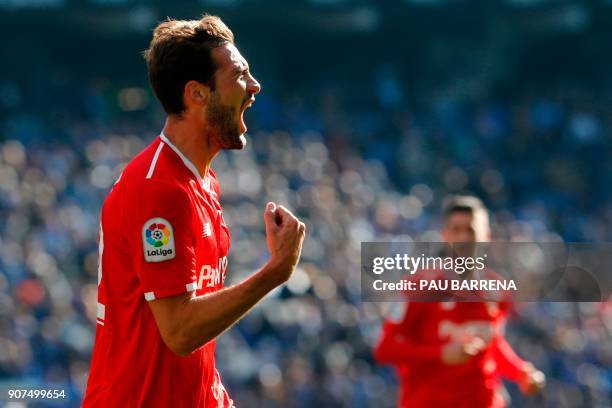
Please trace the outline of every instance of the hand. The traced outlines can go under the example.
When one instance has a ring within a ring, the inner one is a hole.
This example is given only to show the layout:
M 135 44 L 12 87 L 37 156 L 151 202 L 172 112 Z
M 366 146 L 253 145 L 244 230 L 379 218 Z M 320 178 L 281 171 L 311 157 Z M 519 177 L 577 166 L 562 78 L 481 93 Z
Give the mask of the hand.
M 271 255 L 267 265 L 276 279 L 278 279 L 278 284 L 286 282 L 289 278 L 295 269 L 299 260 L 305 235 L 305 225 L 286 208 L 283 206 L 277 206 L 274 202 L 269 202 L 266 207 L 264 216 L 266 231 L 267 244 Z
M 441 355 L 442 362 L 448 365 L 455 365 L 464 363 L 482 351 L 486 346 L 485 342 L 482 339 L 475 337 L 468 342 L 450 342 L 445 345 L 442 350 L 442 357 Z
M 540 392 L 544 387 L 546 382 L 546 378 L 543 372 L 536 369 L 531 363 L 527 363 L 525 370 L 525 375 L 519 383 L 520 388 L 522 393 L 526 395 L 534 395 Z

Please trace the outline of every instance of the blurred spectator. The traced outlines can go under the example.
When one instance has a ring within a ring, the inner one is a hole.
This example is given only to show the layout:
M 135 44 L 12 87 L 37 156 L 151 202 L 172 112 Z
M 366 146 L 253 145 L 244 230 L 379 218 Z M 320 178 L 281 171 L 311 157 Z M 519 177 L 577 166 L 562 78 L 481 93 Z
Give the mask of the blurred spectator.
M 231 283 L 262 264 L 267 255 L 262 215 L 265 202 L 272 200 L 287 204 L 308 224 L 301 265 L 285 288 L 276 291 L 219 341 L 217 361 L 225 383 L 238 406 L 311 406 L 391 407 L 396 402 L 392 371 L 374 366 L 370 355 L 380 322 L 379 306 L 360 302 L 360 241 L 398 239 L 436 240 L 435 204 L 449 192 L 470 191 L 484 198 L 494 215 L 495 236 L 505 240 L 611 241 L 612 235 L 611 159 L 612 90 L 563 80 L 546 91 L 538 87 L 538 78 L 512 78 L 513 91 L 504 98 L 466 81 L 446 81 L 438 86 L 435 69 L 421 87 L 429 97 L 411 100 L 411 88 L 402 82 L 401 64 L 391 59 L 368 76 L 359 70 L 337 79 L 322 68 L 321 77 L 308 79 L 309 90 L 301 93 L 294 89 L 266 90 L 247 114 L 251 133 L 246 151 L 222 153 L 213 164 L 221 185 L 225 217 L 233 235 L 228 274 Z M 70 405 L 78 407 L 86 381 L 94 333 L 97 280 L 97 239 L 100 205 L 127 161 L 154 138 L 161 127 L 156 105 L 147 89 L 99 78 L 86 81 L 63 70 L 61 62 L 44 61 L 50 88 L 49 95 L 30 106 L 29 89 L 21 83 L 2 80 L 0 89 L 0 383 L 56 384 L 69 390 Z M 537 405 L 546 407 L 609 406 L 612 396 L 612 309 L 609 304 L 522 304 L 507 335 L 517 352 L 545 371 L 549 383 Z M 533 404 L 508 385 L 515 406 Z M 378 58 L 370 49 L 362 58 Z

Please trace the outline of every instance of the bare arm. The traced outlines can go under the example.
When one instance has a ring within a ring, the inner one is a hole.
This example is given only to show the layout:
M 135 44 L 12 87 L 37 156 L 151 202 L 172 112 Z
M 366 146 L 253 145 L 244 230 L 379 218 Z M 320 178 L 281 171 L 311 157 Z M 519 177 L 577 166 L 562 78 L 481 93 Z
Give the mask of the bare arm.
M 499 336 L 493 340 L 493 356 L 498 367 L 501 375 L 510 380 L 518 383 L 522 392 L 528 395 L 532 395 L 541 391 L 545 387 L 546 379 L 544 373 L 534 367 L 532 363 L 522 360 L 515 352 L 511 346 L 503 336 Z
M 281 283 L 274 275 L 274 271 L 266 266 L 245 280 L 235 285 L 210 294 L 196 297 L 193 292 L 152 301 L 150 305 L 162 337 L 167 346 L 178 355 L 187 355 L 202 345 L 213 339 L 231 326 L 242 317 L 271 290 Z
M 242 282 L 216 292 L 196 297 L 191 293 L 155 300 L 149 303 L 163 340 L 172 351 L 179 355 L 187 355 L 216 337 L 239 320 L 271 290 L 287 281 L 298 262 L 305 233 L 304 225 L 284 207 L 269 203 L 264 216 L 268 246 L 271 254 L 269 262 L 261 269 Z

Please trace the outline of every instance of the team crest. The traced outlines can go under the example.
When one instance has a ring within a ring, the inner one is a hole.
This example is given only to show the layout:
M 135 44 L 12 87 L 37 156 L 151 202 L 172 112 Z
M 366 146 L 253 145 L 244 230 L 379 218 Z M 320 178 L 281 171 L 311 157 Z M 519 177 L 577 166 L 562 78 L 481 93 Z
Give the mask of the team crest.
M 170 223 L 165 219 L 157 217 L 147 220 L 143 227 L 142 232 L 143 246 L 145 261 L 150 262 L 159 262 L 175 258 L 175 246 L 173 229 Z

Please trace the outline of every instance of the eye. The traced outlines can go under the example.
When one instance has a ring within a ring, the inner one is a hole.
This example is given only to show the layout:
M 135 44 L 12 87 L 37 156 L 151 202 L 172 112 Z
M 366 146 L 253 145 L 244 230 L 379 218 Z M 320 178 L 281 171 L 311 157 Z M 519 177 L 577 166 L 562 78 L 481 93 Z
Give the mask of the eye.
M 240 72 L 239 73 L 238 77 L 240 78 L 244 78 L 245 77 L 249 74 L 249 70 L 247 69 L 245 69 Z

